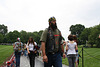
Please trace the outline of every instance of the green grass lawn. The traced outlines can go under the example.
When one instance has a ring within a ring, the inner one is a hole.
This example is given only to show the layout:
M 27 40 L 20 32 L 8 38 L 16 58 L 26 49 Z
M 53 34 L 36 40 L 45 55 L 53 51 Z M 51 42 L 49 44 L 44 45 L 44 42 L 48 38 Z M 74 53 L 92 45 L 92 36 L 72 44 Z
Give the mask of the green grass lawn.
M 84 51 L 84 67 L 100 67 L 100 60 L 98 60 L 92 57 L 91 57 L 87 53 L 89 53 L 91 55 L 99 59 L 100 59 L 100 48 L 84 48 L 84 50 L 86 50 Z M 68 65 L 68 59 L 67 58 L 66 59 L 62 59 L 63 64 Z M 79 67 L 82 67 L 82 58 L 79 59 Z M 82 48 L 79 48 L 79 53 L 81 51 Z M 80 54 L 82 56 L 82 51 Z M 85 51 L 87 51 L 85 52 Z M 86 52 L 88 52 L 86 53 Z
M 9 58 L 13 52 L 13 46 L 0 45 L 0 66 L 1 66 L 3 62 L 7 60 L 8 56 Z

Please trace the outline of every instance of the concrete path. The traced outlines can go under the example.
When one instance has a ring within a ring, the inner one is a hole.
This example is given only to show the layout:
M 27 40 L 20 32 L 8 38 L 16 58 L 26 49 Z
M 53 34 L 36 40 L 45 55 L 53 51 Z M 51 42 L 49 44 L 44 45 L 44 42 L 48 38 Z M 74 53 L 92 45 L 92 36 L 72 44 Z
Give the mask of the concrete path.
M 20 61 L 21 59 L 20 63 L 20 67 L 30 67 L 29 63 L 29 59 L 27 57 L 23 56 L 21 56 L 21 57 Z M 38 59 L 36 56 L 35 61 L 35 67 L 44 67 L 43 64 L 42 57 L 38 57 Z M 65 65 L 64 65 L 61 67 L 69 67 Z

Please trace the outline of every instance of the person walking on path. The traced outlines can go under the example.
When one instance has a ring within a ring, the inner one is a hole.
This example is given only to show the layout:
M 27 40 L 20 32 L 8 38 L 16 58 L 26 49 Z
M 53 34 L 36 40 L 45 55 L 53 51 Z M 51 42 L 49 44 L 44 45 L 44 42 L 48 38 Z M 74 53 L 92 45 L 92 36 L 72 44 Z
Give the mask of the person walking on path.
M 64 49 L 62 43 L 61 45 L 62 37 L 61 33 L 57 27 L 56 22 L 56 21 L 55 17 L 51 17 L 49 20 L 49 27 L 45 29 L 46 30 L 42 33 L 40 41 L 41 42 L 42 50 L 43 55 L 44 67 L 53 67 L 51 66 L 58 67 L 62 67 L 62 63 L 61 52 L 65 53 L 64 52 Z M 65 54 L 63 54 L 63 57 L 65 57 Z
M 28 41 L 27 48 L 27 50 L 30 62 L 30 67 L 34 67 L 35 65 L 35 46 L 36 46 L 32 37 L 30 37 Z
M 74 66 L 78 67 L 79 59 L 78 60 L 79 55 L 78 54 L 78 50 L 76 50 L 76 58 L 75 63 L 76 65 Z M 78 46 L 78 43 L 76 35 L 73 35 L 74 41 L 75 42 L 77 43 Z
M 66 46 L 67 56 L 68 57 L 69 67 L 75 67 L 75 66 L 74 63 L 75 65 L 76 55 L 76 50 L 78 50 L 77 43 L 75 42 L 74 41 L 73 35 L 69 35 L 68 38 L 69 41 Z
M 26 49 L 27 44 L 24 44 L 24 56 L 27 56 L 27 47 Z
M 23 44 L 20 39 L 21 38 L 17 38 L 17 42 L 15 42 L 13 46 L 14 50 L 15 57 L 16 61 L 16 67 L 20 67 L 20 59 L 21 53 L 23 49 Z

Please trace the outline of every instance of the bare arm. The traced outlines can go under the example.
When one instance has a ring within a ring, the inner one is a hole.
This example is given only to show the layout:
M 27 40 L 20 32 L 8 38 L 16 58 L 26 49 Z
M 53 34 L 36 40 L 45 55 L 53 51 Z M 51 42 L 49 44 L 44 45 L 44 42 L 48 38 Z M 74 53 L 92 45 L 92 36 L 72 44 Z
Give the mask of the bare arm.
M 48 62 L 48 59 L 45 52 L 45 42 L 41 42 L 42 50 L 43 56 L 43 60 L 44 62 Z
M 68 43 L 66 41 L 66 52 L 68 49 Z
M 13 48 L 15 48 L 15 44 L 13 44 Z
M 61 47 L 61 49 L 63 53 L 63 58 L 67 57 L 66 56 L 64 50 L 64 44 L 62 44 Z
M 66 52 L 68 49 L 68 45 L 66 45 Z
M 45 54 L 46 56 L 45 49 L 45 42 L 41 42 L 42 48 L 43 57 Z
M 76 50 L 78 50 L 77 44 L 75 47 Z
M 30 53 L 28 46 L 28 43 L 27 46 L 27 52 Z
M 61 49 L 64 54 L 64 47 L 65 46 L 61 45 Z
M 29 48 L 27 48 L 28 53 L 30 53 Z

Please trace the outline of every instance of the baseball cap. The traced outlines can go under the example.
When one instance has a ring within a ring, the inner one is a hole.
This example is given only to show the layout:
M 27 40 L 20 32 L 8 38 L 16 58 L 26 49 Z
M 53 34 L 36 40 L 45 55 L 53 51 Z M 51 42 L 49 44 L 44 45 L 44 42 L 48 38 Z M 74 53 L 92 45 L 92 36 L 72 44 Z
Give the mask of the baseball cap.
M 20 38 L 17 38 L 17 41 L 20 41 Z

